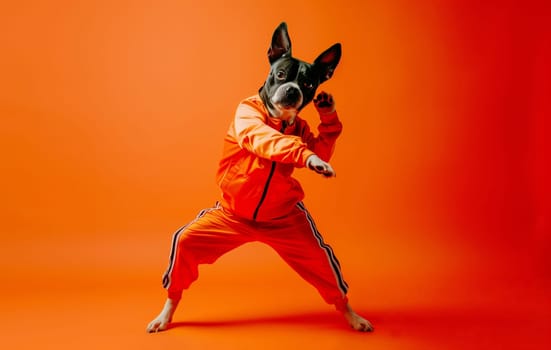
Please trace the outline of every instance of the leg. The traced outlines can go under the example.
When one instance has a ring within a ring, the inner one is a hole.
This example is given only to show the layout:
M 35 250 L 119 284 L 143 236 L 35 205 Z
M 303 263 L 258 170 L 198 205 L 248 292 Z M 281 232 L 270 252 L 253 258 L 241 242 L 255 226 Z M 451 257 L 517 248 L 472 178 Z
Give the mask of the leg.
M 299 203 L 295 211 L 287 217 L 278 223 L 274 223 L 263 237 L 268 237 L 263 241 L 271 246 L 300 276 L 315 287 L 327 303 L 335 305 L 336 309 L 341 312 L 352 328 L 360 331 L 372 331 L 373 327 L 370 322 L 356 314 L 349 304 L 346 295 L 349 287 L 344 280 L 339 263 L 331 247 L 325 243 L 312 218 L 303 204 Z
M 168 297 L 161 312 L 147 327 L 147 332 L 156 332 L 166 330 L 180 301 L 183 290 L 187 289 L 198 277 L 198 264 L 211 264 L 225 253 L 249 241 L 248 237 L 237 232 L 236 222 L 227 217 L 223 209 L 217 205 L 213 208 L 202 210 L 195 219 L 175 233 L 172 242 L 169 266 L 163 277 L 163 287 L 167 289 Z

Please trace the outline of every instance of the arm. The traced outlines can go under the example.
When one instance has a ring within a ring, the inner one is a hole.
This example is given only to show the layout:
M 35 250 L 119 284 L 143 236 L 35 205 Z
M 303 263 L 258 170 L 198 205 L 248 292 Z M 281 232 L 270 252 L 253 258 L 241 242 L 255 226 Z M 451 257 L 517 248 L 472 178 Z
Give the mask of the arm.
M 307 125 L 305 127 L 302 133 L 302 138 L 307 144 L 309 149 L 313 151 L 317 155 L 325 162 L 329 161 L 334 151 L 336 141 L 342 131 L 342 124 L 339 119 L 337 114 L 332 96 L 324 92 L 321 92 L 314 101 L 315 107 L 319 114 L 321 122 L 318 126 L 319 133 L 317 137 L 312 133 Z
M 320 114 L 320 118 L 321 122 L 318 126 L 319 133 L 317 137 L 306 127 L 303 134 L 303 139 L 307 144 L 309 149 L 311 150 L 326 162 L 330 160 L 335 148 L 335 144 L 337 139 L 341 133 L 342 129 L 342 125 L 335 110 L 334 112 L 327 114 Z
M 237 141 L 241 148 L 245 149 L 255 154 L 260 157 L 279 162 L 286 163 L 292 163 L 299 167 L 304 167 L 308 158 L 315 153 L 311 150 L 309 150 L 307 145 L 300 137 L 291 135 L 285 135 L 266 124 L 265 117 L 259 107 L 250 101 L 245 101 L 238 106 L 234 122 L 235 134 Z

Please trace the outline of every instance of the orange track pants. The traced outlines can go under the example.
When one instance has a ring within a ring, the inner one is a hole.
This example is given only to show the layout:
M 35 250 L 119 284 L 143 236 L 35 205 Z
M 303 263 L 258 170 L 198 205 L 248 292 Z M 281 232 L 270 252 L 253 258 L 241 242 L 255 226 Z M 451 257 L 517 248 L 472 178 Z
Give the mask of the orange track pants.
M 346 295 L 348 287 L 342 276 L 339 263 L 330 246 L 325 243 L 314 222 L 304 205 L 301 201 L 288 216 L 265 222 L 257 222 L 237 217 L 225 209 L 218 203 L 212 208 L 202 210 L 193 221 L 178 230 L 173 236 L 169 266 L 163 277 L 163 287 L 167 289 L 169 298 L 179 300 L 183 291 L 189 287 L 198 277 L 198 264 L 213 264 L 220 256 L 245 243 L 256 241 L 265 243 L 271 247 L 304 279 L 315 287 L 327 303 L 332 304 L 340 311 L 344 310 L 347 303 Z

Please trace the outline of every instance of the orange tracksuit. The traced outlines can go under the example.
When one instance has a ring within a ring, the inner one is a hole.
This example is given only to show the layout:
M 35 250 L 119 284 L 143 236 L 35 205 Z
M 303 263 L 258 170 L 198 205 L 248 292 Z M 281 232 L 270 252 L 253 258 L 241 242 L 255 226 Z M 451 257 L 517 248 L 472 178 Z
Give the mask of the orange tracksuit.
M 342 128 L 336 112 L 320 115 L 319 136 L 314 136 L 305 120 L 297 116 L 291 125 L 270 116 L 259 96 L 255 95 L 244 100 L 240 103 L 224 141 L 223 155 L 217 174 L 217 180 L 222 192 L 222 198 L 214 207 L 202 210 L 195 219 L 177 231 L 173 236 L 169 266 L 163 277 L 163 285 L 168 291 L 169 298 L 177 300 L 181 295 L 198 276 L 198 264 L 212 263 L 225 253 L 247 242 L 258 241 L 269 245 L 303 278 L 317 288 L 324 300 L 342 310 L 347 302 L 346 294 L 348 287 L 342 276 L 339 263 L 330 246 L 325 243 L 312 218 L 302 202 L 304 193 L 298 181 L 291 176 L 295 167 L 304 167 L 308 156 L 315 154 L 325 161 L 329 161 Z

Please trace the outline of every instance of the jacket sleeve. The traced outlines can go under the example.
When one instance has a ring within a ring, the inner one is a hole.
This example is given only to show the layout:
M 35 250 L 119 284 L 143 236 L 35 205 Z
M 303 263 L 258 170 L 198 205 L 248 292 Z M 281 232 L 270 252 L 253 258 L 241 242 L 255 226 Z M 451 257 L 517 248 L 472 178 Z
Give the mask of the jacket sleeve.
M 315 153 L 311 150 L 309 150 L 307 144 L 298 136 L 290 135 L 286 135 L 266 124 L 262 112 L 253 104 L 247 101 L 243 101 L 238 107 L 234 120 L 235 136 L 240 147 L 249 151 L 260 157 L 274 161 L 285 163 L 292 163 L 299 167 L 304 167 L 308 157 Z
M 308 148 L 325 161 L 328 163 L 334 151 L 336 141 L 342 131 L 343 126 L 339 119 L 336 111 L 329 114 L 320 114 L 320 118 L 321 122 L 318 126 L 319 133 L 317 137 L 311 132 L 309 127 L 306 123 L 301 134 L 303 141 L 307 144 Z

